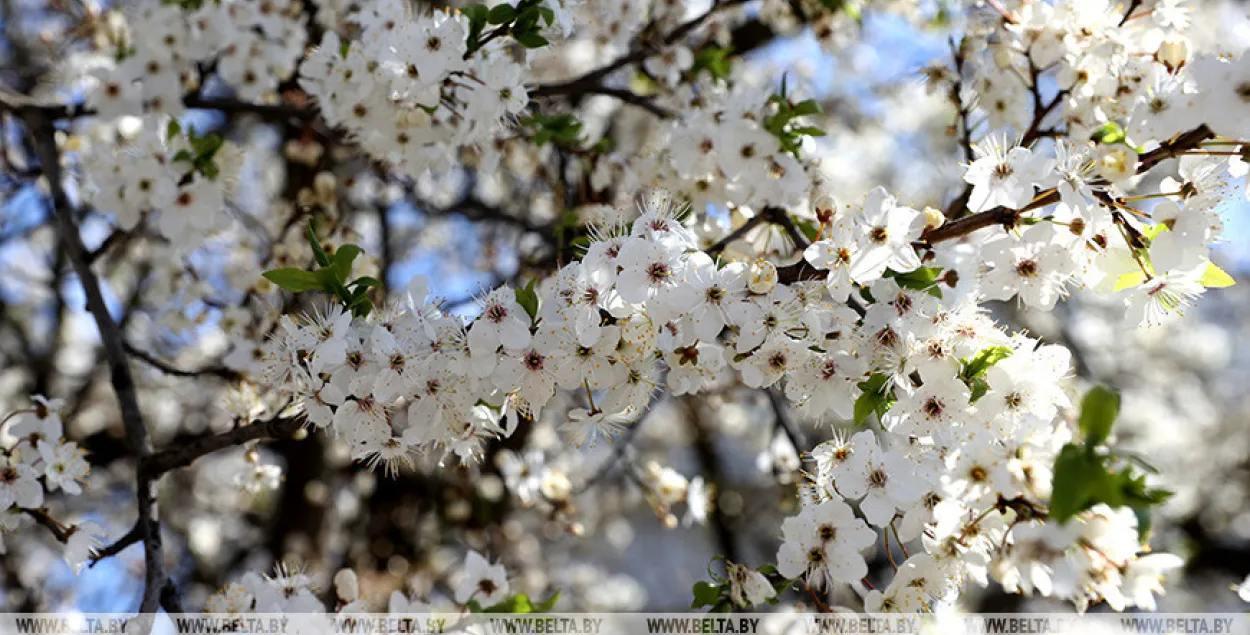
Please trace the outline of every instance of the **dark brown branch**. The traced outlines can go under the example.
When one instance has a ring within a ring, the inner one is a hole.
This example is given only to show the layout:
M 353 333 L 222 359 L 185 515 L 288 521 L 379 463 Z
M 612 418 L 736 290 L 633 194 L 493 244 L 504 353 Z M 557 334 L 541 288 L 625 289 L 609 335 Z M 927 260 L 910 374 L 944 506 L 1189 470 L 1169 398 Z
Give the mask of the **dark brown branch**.
M 706 253 L 713 256 L 720 254 L 732 243 L 743 238 L 754 229 L 764 223 L 774 224 L 782 227 L 798 250 L 802 250 L 810 243 L 798 228 L 784 208 L 773 206 L 767 206 L 761 212 L 747 220 L 744 224 L 714 244 L 705 249 Z
M 226 114 L 252 114 L 268 120 L 279 121 L 289 119 L 308 121 L 313 119 L 317 113 L 317 109 L 286 104 L 263 104 L 247 102 L 229 98 L 205 98 L 195 92 L 184 97 L 183 102 L 187 108 L 219 111 Z M 50 104 L 42 104 L 27 96 L 0 90 L 0 110 L 5 110 L 22 117 L 37 115 L 48 120 L 73 119 L 95 115 L 95 111 L 82 105 Z
M 1117 26 L 1124 26 L 1133 15 L 1134 11 L 1141 5 L 1141 0 L 1131 0 L 1130 3 Z
M 627 89 L 612 88 L 603 86 L 594 86 L 586 89 L 584 94 L 596 94 L 614 97 L 625 103 L 637 106 L 644 109 L 662 119 L 673 119 L 678 116 L 675 112 L 657 104 L 652 98 L 641 96 Z
M 154 478 L 174 469 L 188 466 L 200 457 L 231 447 L 262 439 L 273 439 L 289 437 L 302 427 L 304 422 L 302 417 L 278 417 L 262 422 L 257 422 L 219 434 L 206 435 L 153 454 L 141 463 L 140 472 Z
M 1056 188 L 1050 188 L 1039 193 L 1032 202 L 1018 210 L 1000 206 L 946 223 L 939 227 L 927 230 L 915 244 L 919 247 L 930 247 L 938 243 L 959 238 L 988 227 L 1001 226 L 1010 229 L 1014 227 L 1024 213 L 1059 201 L 1060 196 Z M 1180 134 L 1156 148 L 1139 156 L 1137 174 L 1143 174 L 1161 162 L 1185 151 L 1199 147 L 1201 143 L 1214 137 L 1215 133 L 1207 125 L 1203 124 L 1191 130 Z M 810 266 L 804 261 L 793 265 L 778 268 L 780 282 L 787 283 L 823 277 L 823 272 Z
M 601 87 L 602 81 L 608 76 L 622 67 L 644 61 L 654 51 L 649 47 L 637 46 L 630 52 L 603 66 L 574 79 L 566 81 L 532 87 L 529 92 L 531 97 L 548 97 L 562 95 L 578 96 L 592 92 Z M 717 11 L 744 3 L 748 0 L 722 0 L 713 4 L 706 12 L 678 26 L 661 40 L 664 46 L 674 45 L 689 33 L 698 28 Z
M 168 375 L 182 377 L 214 376 L 229 381 L 241 380 L 241 375 L 232 369 L 222 366 L 216 366 L 193 370 L 185 370 L 177 368 L 141 350 L 126 342 L 124 346 L 127 353 L 154 368 Z
M 82 241 L 74 209 L 63 187 L 53 119 L 40 110 L 24 112 L 29 134 L 50 188 L 60 241 L 77 274 L 86 299 L 87 307 L 98 327 L 127 438 L 134 454 L 141 463 L 151 454 L 152 450 L 136 392 L 134 380 L 129 368 L 121 330 L 113 318 L 104 299 L 99 280 L 88 262 L 89 253 Z M 155 613 L 159 607 L 159 594 L 164 585 L 166 577 L 161 539 L 156 482 L 139 470 L 136 481 L 136 495 L 141 533 L 145 546 L 145 586 L 140 608 L 140 613 Z
M 137 522 L 129 531 L 120 538 L 111 544 L 96 550 L 91 557 L 89 561 L 88 568 L 93 567 L 100 561 L 118 554 L 125 550 L 125 549 L 141 540 L 141 527 Z
M 88 254 L 88 264 L 92 264 L 107 253 L 113 246 L 124 242 L 130 238 L 130 233 L 120 229 L 116 229 L 108 235 L 102 243 L 94 250 Z
M 22 512 L 34 519 L 36 523 L 48 529 L 53 535 L 58 542 L 66 543 L 73 532 L 73 528 L 68 528 L 49 514 L 46 509 L 40 508 L 20 508 Z

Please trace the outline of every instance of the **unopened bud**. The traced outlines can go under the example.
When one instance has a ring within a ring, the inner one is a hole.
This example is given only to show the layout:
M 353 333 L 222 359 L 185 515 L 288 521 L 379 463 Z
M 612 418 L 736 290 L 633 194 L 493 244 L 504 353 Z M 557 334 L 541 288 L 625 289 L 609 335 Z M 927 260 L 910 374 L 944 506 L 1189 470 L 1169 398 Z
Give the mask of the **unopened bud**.
M 1190 45 L 1187 38 L 1177 35 L 1173 35 L 1164 39 L 1160 44 L 1155 56 L 1156 61 L 1168 68 L 1170 72 L 1175 72 L 1189 62 L 1191 53 Z
M 932 207 L 926 207 L 923 212 L 925 220 L 925 229 L 935 229 L 943 225 L 946 219 L 942 211 Z
M 568 478 L 564 473 L 556 471 L 549 471 L 542 480 L 540 487 L 542 493 L 544 497 L 553 502 L 561 502 L 567 500 L 570 495 L 572 490 L 572 486 Z
M 359 596 L 358 578 L 353 570 L 345 568 L 336 573 L 333 580 L 335 587 L 337 596 L 340 601 L 346 604 L 356 601 Z
M 752 293 L 761 294 L 765 294 L 770 292 L 774 289 L 778 282 L 778 274 L 776 266 L 768 261 L 762 259 L 754 261 L 751 266 L 748 288 Z
M 1136 175 L 1139 160 L 1136 152 L 1130 148 L 1123 146 L 1117 146 L 1106 150 L 1098 162 L 1098 169 L 1100 176 L 1114 183 L 1126 180 Z

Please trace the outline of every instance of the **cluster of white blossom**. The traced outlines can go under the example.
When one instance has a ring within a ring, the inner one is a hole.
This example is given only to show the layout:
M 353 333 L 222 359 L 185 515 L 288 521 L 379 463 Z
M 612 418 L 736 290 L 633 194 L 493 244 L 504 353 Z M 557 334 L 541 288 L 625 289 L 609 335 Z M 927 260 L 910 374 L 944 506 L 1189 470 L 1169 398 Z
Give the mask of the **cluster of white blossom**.
M 385 607 L 378 607 L 362 596 L 359 579 L 355 571 L 348 569 L 339 570 L 333 579 L 336 602 L 335 612 L 340 614 L 367 613 L 381 609 L 394 614 L 429 614 L 450 621 L 444 625 L 449 628 L 469 611 L 470 602 L 484 608 L 500 605 L 512 596 L 508 572 L 502 564 L 494 563 L 476 551 L 470 550 L 457 574 L 451 597 L 435 596 L 424 599 L 415 599 L 398 590 L 392 592 Z M 278 567 L 273 575 L 246 573 L 239 581 L 228 585 L 209 598 L 205 612 L 230 614 L 271 613 L 314 615 L 326 613 L 326 608 L 320 599 L 313 577 L 297 569 Z
M 103 529 L 94 522 L 85 520 L 73 525 L 66 526 L 51 518 L 43 510 L 46 495 L 60 490 L 69 496 L 79 496 L 87 482 L 90 469 L 83 452 L 75 442 L 65 440 L 60 410 L 63 405 L 61 400 L 35 396 L 35 406 L 10 413 L 1 420 L 6 447 L 0 448 L 0 552 L 5 552 L 4 534 L 18 530 L 23 523 L 36 516 L 45 516 L 44 522 L 56 525 L 64 544 L 63 557 L 76 573 L 85 565 L 103 538 Z
M 766 205 L 795 206 L 802 202 L 809 190 L 811 181 L 803 164 L 792 154 L 783 150 L 780 139 L 763 127 L 770 110 L 769 95 L 757 87 L 740 85 L 730 88 L 716 82 L 701 81 L 689 96 L 693 103 L 683 110 L 682 120 L 670 123 L 657 148 L 661 150 L 654 162 L 655 181 L 689 198 L 698 209 L 708 204 L 722 206 L 729 204 L 762 209 Z
M 874 421 L 859 408 L 869 404 L 880 426 L 818 444 L 800 512 L 784 522 L 776 573 L 819 589 L 840 582 L 861 592 L 867 612 L 922 611 L 953 601 L 968 582 L 1089 604 L 1152 608 L 1164 575 L 1181 564 L 1174 555 L 1144 554 L 1133 509 L 1095 505 L 1064 524 L 1047 520 L 1055 460 L 1073 436 L 1066 385 L 1072 366 L 1068 350 L 998 327 L 983 303 L 1012 300 L 1043 311 L 1081 287 L 1122 299 L 1131 324 L 1154 325 L 1178 315 L 1208 288 L 1232 283 L 1210 260 L 1210 246 L 1221 239 L 1220 205 L 1240 195 L 1234 182 L 1249 175 L 1246 58 L 1194 57 L 1184 34 L 1189 14 L 1179 1 L 1162 0 L 1146 16 L 1127 16 L 1109 2 L 1028 2 L 988 23 L 970 25 L 960 55 L 960 107 L 987 117 L 990 130 L 968 148 L 966 207 L 919 210 L 879 187 L 855 204 L 837 200 L 836 184 L 817 179 L 794 147 L 807 112 L 770 131 L 769 119 L 792 102 L 700 77 L 682 84 L 695 59 L 682 42 L 640 61 L 660 89 L 657 104 L 682 108 L 642 157 L 607 156 L 593 168 L 592 186 L 615 180 L 668 187 L 631 211 L 595 206 L 583 255 L 527 288 L 501 286 L 483 294 L 469 324 L 445 309 L 420 276 L 408 285 L 405 299 L 360 318 L 336 303 L 306 317 L 283 316 L 269 335 L 254 378 L 278 396 L 294 398 L 309 423 L 347 441 L 353 458 L 393 472 L 427 451 L 471 463 L 495 440 L 548 412 L 573 447 L 615 438 L 645 415 L 661 389 L 676 395 L 707 393 L 729 374 L 752 389 L 773 390 L 814 421 Z M 176 244 L 193 244 L 226 225 L 226 199 L 239 162 L 229 145 L 211 148 L 168 123 L 198 81 L 195 62 L 216 57 L 216 72 L 245 99 L 260 100 L 291 75 L 304 42 L 296 5 L 248 1 L 147 8 L 131 24 L 144 32 L 90 94 L 87 104 L 105 119 L 149 112 L 120 148 L 102 141 L 83 154 L 89 200 L 128 230 L 155 209 L 160 233 Z M 458 11 L 415 17 L 402 1 L 384 0 L 352 14 L 360 36 L 344 40 L 332 29 L 299 67 L 299 85 L 316 100 L 322 117 L 371 157 L 416 178 L 456 166 L 468 148 L 479 171 L 494 172 L 502 157 L 495 143 L 530 106 L 527 61 L 488 35 L 471 48 L 470 19 Z M 87 471 L 76 445 L 63 442 L 52 404 L 41 405 L 10 429 L 18 441 L 0 474 L 0 509 L 40 507 L 45 488 L 76 492 Z M 694 233 L 708 206 L 775 212 L 806 246 L 793 264 L 726 259 Z M 212 600 L 212 611 L 322 611 L 309 575 L 282 571 L 273 577 L 250 575 Z M 507 488 L 524 504 L 564 505 L 575 495 L 571 480 L 537 453 L 505 454 L 500 469 Z M 711 499 L 703 480 L 651 462 L 635 477 L 669 525 L 674 505 L 685 504 L 689 523 L 706 519 Z M 503 568 L 472 552 L 453 606 L 504 601 L 510 588 Z M 879 539 L 922 547 L 898 565 L 887 587 L 867 588 L 865 554 Z M 728 563 L 732 602 L 741 608 L 768 601 L 776 591 L 761 572 Z M 1175 175 L 1161 179 L 1158 192 L 1135 194 L 1148 172 L 1179 154 Z M 253 458 L 247 489 L 272 488 L 279 472 Z M 362 609 L 352 574 L 336 578 L 342 610 Z M 586 36 L 620 48 L 632 30 L 593 29 Z M 645 12 L 625 2 L 606 23 L 641 24 Z M 821 43 L 835 39 L 834 11 L 817 12 Z M 765 3 L 763 16 L 783 22 L 791 4 Z M 1182 132 L 1208 132 L 1176 153 L 1168 149 Z M 681 24 L 680 10 L 650 16 L 656 24 Z M 568 34 L 568 7 L 558 3 L 554 20 Z M 396 595 L 390 608 L 412 612 L 411 600 Z M 1058 84 L 1047 98 L 1040 83 L 1053 78 Z M 70 548 L 79 563 L 91 545 Z
M 84 191 L 86 200 L 98 209 L 112 213 L 117 227 L 130 231 L 141 223 L 145 213 L 154 212 L 156 216 L 155 229 L 178 249 L 193 248 L 203 243 L 205 238 L 230 227 L 233 222 L 226 204 L 242 164 L 241 153 L 233 143 L 214 137 L 192 137 L 194 131 L 182 131 L 165 115 L 148 115 L 115 127 L 116 140 L 104 139 L 92 143 L 79 158 L 85 172 Z
M 322 115 L 331 125 L 342 127 L 365 152 L 416 177 L 429 170 L 439 171 L 452 166 L 462 146 L 476 149 L 487 166 L 499 159 L 492 142 L 528 105 L 524 66 L 514 61 L 500 39 L 491 40 L 475 51 L 469 51 L 467 43 L 469 20 L 460 12 L 415 16 L 403 2 L 383 1 L 353 16 L 361 30 L 361 38 L 344 42 L 334 33 L 326 33 L 319 48 L 300 66 L 300 85 L 316 99 Z
M 104 120 L 150 112 L 178 115 L 185 111 L 184 95 L 199 87 L 201 81 L 198 63 L 212 59 L 215 74 L 236 91 L 239 99 L 257 101 L 270 97 L 280 82 L 292 76 L 303 53 L 307 35 L 301 20 L 302 4 L 286 0 L 233 0 L 198 3 L 198 8 L 188 11 L 177 3 L 147 3 L 131 12 L 125 25 L 127 32 L 117 44 L 117 65 L 94 70 L 94 85 L 88 93 L 85 104 Z

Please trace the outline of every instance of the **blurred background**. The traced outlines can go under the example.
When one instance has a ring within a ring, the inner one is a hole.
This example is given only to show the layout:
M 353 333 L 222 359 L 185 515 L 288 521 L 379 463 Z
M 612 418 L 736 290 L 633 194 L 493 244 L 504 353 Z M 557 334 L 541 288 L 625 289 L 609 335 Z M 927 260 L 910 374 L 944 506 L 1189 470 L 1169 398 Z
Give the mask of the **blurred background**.
M 199 610 L 209 595 L 247 571 L 270 571 L 280 561 L 303 569 L 332 597 L 331 575 L 342 566 L 357 568 L 364 596 L 383 602 L 394 588 L 420 595 L 444 593 L 467 548 L 501 558 L 524 592 L 563 591 L 560 610 L 683 611 L 714 555 L 755 566 L 775 558 L 782 518 L 795 511 L 800 452 L 829 437 L 837 423 L 807 421 L 773 406 L 765 394 L 725 383 L 723 390 L 695 398 L 663 398 L 621 446 L 567 447 L 546 418 L 496 449 L 477 467 L 440 466 L 430 457 L 391 479 L 352 463 L 341 444 L 320 434 L 259 444 L 262 460 L 283 468 L 277 488 L 246 492 L 237 481 L 248 470 L 242 447 L 220 452 L 165 476 L 161 496 L 167 559 L 188 610 Z M 96 263 L 131 346 L 147 357 L 132 359 L 154 442 L 164 448 L 231 425 L 270 404 L 235 378 L 259 340 L 276 294 L 254 288 L 264 267 L 256 252 L 298 253 L 301 239 L 286 230 L 311 207 L 331 216 L 362 247 L 393 301 L 414 275 L 425 275 L 450 309 L 467 316 L 477 310 L 472 295 L 539 270 L 556 249 L 554 193 L 521 188 L 522 181 L 565 166 L 553 149 L 509 147 L 496 173 L 465 168 L 412 181 L 380 173 L 353 151 L 306 124 L 192 110 L 185 118 L 241 144 L 248 158 L 233 212 L 245 227 L 207 240 L 192 255 L 170 259 L 157 236 L 115 234 L 107 214 L 91 213 L 83 223 L 89 248 L 110 247 Z M 1233 587 L 1250 572 L 1250 208 L 1238 203 L 1225 209 L 1227 241 L 1216 259 L 1240 284 L 1210 293 L 1177 324 L 1144 331 L 1122 326 L 1120 306 L 1080 292 L 1048 314 L 995 305 L 999 320 L 1072 349 L 1077 366 L 1074 396 L 1096 381 L 1123 391 L 1125 408 L 1115 434 L 1159 469 L 1157 482 L 1178 492 L 1154 520 L 1154 547 L 1182 555 L 1189 564 L 1170 583 L 1160 611 L 1243 611 Z M 809 149 L 847 201 L 880 184 L 915 206 L 942 206 L 961 189 L 952 104 L 926 82 L 926 68 L 951 65 L 950 42 L 962 26 L 942 2 L 868 2 L 858 23 L 840 30 L 832 47 L 803 25 L 766 24 L 753 4 L 723 25 L 760 90 L 774 91 L 784 73 L 793 88 L 822 101 L 825 136 Z M 27 406 L 33 393 L 65 399 L 66 436 L 88 449 L 93 474 L 88 491 L 71 505 L 52 497 L 48 507 L 59 519 L 96 521 L 118 539 L 134 522 L 133 473 L 93 323 L 49 223 L 49 210 L 16 125 L 4 117 L 0 220 L 0 413 Z M 75 0 L 0 0 L 0 84 L 15 92 L 74 98 L 74 83 L 58 81 L 94 64 L 99 35 L 120 8 Z M 142 591 L 142 549 L 137 544 L 75 576 L 62 559 L 61 546 L 37 526 L 5 533 L 0 606 L 7 610 L 130 611 Z M 715 487 L 718 504 L 702 523 L 658 513 L 629 475 L 653 462 Z M 579 489 L 572 511 L 527 506 L 515 494 L 525 453 L 541 453 Z M 1250 20 L 1243 2 L 1194 2 L 1192 41 L 1240 50 L 1250 43 Z M 592 96 L 576 106 L 592 137 L 610 130 L 643 144 L 655 134 L 645 112 Z M 606 54 L 576 34 L 572 42 L 534 59 L 535 77 L 568 77 Z M 1002 594 L 993 587 L 968 595 L 967 608 L 1000 611 L 1066 608 Z M 703 233 L 715 239 L 742 218 L 713 209 Z M 69 146 L 102 133 L 82 121 L 65 130 Z M 806 448 L 798 448 L 782 430 L 780 417 L 795 417 Z M 785 244 L 783 235 L 755 234 L 752 245 Z M 321 2 L 317 10 L 347 12 L 352 3 Z M 878 549 L 873 580 L 888 569 Z M 299 91 L 284 83 L 287 101 Z

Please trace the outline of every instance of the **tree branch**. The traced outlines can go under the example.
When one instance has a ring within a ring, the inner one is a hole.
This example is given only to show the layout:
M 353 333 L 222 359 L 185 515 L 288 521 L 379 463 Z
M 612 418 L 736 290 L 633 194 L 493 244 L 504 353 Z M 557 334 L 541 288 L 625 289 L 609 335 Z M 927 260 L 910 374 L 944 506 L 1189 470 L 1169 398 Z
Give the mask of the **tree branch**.
M 86 298 L 87 307 L 97 323 L 128 442 L 141 464 L 152 451 L 127 358 L 121 331 L 110 313 L 102 293 L 99 281 L 89 264 L 89 253 L 82 240 L 73 207 L 63 187 L 53 119 L 40 110 L 23 112 L 29 133 L 51 192 L 60 241 L 78 276 Z M 159 595 L 166 579 L 161 538 L 156 482 L 145 474 L 143 470 L 137 470 L 136 493 L 140 531 L 145 547 L 145 586 L 139 612 L 154 613 L 159 607 Z
M 529 93 L 531 97 L 548 97 L 562 95 L 577 96 L 593 92 L 597 89 L 601 89 L 602 80 L 622 67 L 644 61 L 654 51 L 639 45 L 630 52 L 603 66 L 574 79 L 550 84 L 530 87 Z M 664 46 L 675 44 L 686 35 L 699 27 L 714 14 L 723 9 L 743 4 L 750 0 L 724 0 L 714 3 L 706 12 L 678 26 L 661 40 Z
M 239 373 L 229 368 L 222 366 L 207 367 L 197 370 L 183 370 L 175 367 L 137 348 L 128 342 L 124 342 L 124 346 L 127 353 L 154 368 L 168 375 L 182 377 L 214 376 L 229 381 L 234 381 L 242 378 Z
M 153 454 L 141 463 L 140 472 L 154 478 L 174 469 L 187 466 L 205 455 L 230 447 L 261 439 L 289 437 L 304 425 L 304 419 L 298 417 L 278 417 L 262 422 L 257 422 L 222 433 L 202 436 L 168 449 Z

